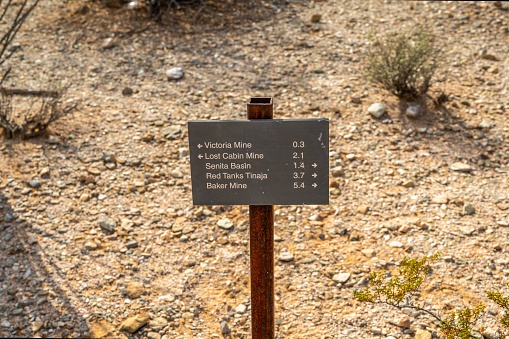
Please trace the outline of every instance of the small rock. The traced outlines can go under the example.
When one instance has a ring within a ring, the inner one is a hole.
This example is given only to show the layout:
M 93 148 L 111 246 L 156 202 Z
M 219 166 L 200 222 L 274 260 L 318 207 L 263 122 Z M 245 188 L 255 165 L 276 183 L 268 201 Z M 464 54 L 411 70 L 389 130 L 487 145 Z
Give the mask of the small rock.
M 386 111 L 386 110 L 385 106 L 379 103 L 373 103 L 368 109 L 368 113 L 375 118 L 380 118 Z
M 228 335 L 231 331 L 226 321 L 222 321 L 220 325 L 220 328 L 221 332 L 224 336 Z
M 173 294 L 169 294 L 167 295 L 163 295 L 158 297 L 158 300 L 165 302 L 171 302 L 175 301 L 175 296 Z
M 356 157 L 356 155 L 352 153 L 353 154 L 347 154 L 346 157 L 347 160 L 354 160 Z
M 30 245 L 34 245 L 38 243 L 37 238 L 33 235 L 28 235 L 27 239 L 27 243 Z
M 471 215 L 475 214 L 476 211 L 473 205 L 469 204 L 465 204 L 463 207 L 462 215 Z
M 472 235 L 475 231 L 476 230 L 472 227 L 467 226 L 463 226 L 458 229 L 465 235 L 469 235 L 468 236 Z
M 90 251 L 92 251 L 98 249 L 98 245 L 96 243 L 89 241 L 90 242 L 86 242 L 85 246 L 85 250 L 86 249 Z
M 161 330 L 168 325 L 168 321 L 165 318 L 161 317 L 157 317 L 151 320 L 150 319 L 150 324 L 149 324 L 152 330 L 156 331 L 160 331 Z
M 509 209 L 509 203 L 505 203 L 501 202 L 502 203 L 497 203 L 496 205 L 500 210 L 504 211 Z
M 408 233 L 412 228 L 412 226 L 407 224 L 405 224 L 398 228 L 398 231 L 403 234 Z
M 104 50 L 109 49 L 110 49 L 116 46 L 116 39 L 112 37 L 105 39 L 101 45 L 100 48 Z
M 34 333 L 39 331 L 43 326 L 44 325 L 43 321 L 39 320 L 35 320 L 31 325 L 31 329 Z
M 173 224 L 172 228 L 172 232 L 176 233 L 177 234 L 183 233 L 182 232 L 184 228 L 184 225 L 179 223 L 174 223 L 176 224 Z
M 497 225 L 504 227 L 509 227 L 509 222 L 507 221 L 499 220 L 495 223 L 497 223 Z
M 361 205 L 357 208 L 357 212 L 361 214 L 366 214 L 369 210 L 369 206 L 365 205 Z
M 125 87 L 122 91 L 122 95 L 125 96 L 130 96 L 134 93 L 132 88 L 128 87 Z
M 123 6 L 122 5 L 120 1 L 121 0 L 103 0 L 102 2 L 105 7 L 113 9 L 119 9 Z
M 54 136 L 50 136 L 47 140 L 47 143 L 53 145 L 57 145 L 59 144 L 59 140 L 58 138 Z
M 418 329 L 415 334 L 415 335 L 414 339 L 432 339 L 432 333 L 426 330 Z
M 374 249 L 365 249 L 361 251 L 363 255 L 364 255 L 369 258 L 371 258 L 375 256 L 376 252 Z
M 153 140 L 154 140 L 155 136 L 154 135 L 150 133 L 147 133 L 143 135 L 142 140 L 145 142 L 149 142 Z
M 419 116 L 419 106 L 415 105 L 410 105 L 406 110 L 406 115 L 411 118 L 415 118 Z
M 104 319 L 103 318 L 99 318 L 90 324 L 90 337 L 93 338 L 110 338 L 114 336 L 115 329 L 114 325 L 113 325 Z
M 45 179 L 50 177 L 50 171 L 49 167 L 46 167 L 42 169 L 40 173 L 40 177 Z
M 149 322 L 149 317 L 147 314 L 143 313 L 142 314 L 138 314 L 129 318 L 128 318 L 122 323 L 120 327 L 120 331 L 126 331 L 130 333 L 134 333 Z
M 349 241 L 359 241 L 361 238 L 361 233 L 357 231 L 352 231 L 349 235 Z
M 125 289 L 127 296 L 131 299 L 137 299 L 146 292 L 146 290 L 142 283 L 137 282 L 127 282 L 126 285 Z
M 479 125 L 480 128 L 485 129 L 489 129 L 494 126 L 489 122 L 483 119 Z
M 116 158 L 115 154 L 109 153 L 103 153 L 102 158 L 105 164 L 114 163 L 117 161 L 117 156 Z
M 290 262 L 294 260 L 294 255 L 291 253 L 287 252 L 283 252 L 279 255 L 278 259 L 279 261 L 284 262 Z
M 236 310 L 235 308 L 236 313 L 241 314 L 245 313 L 247 309 L 247 305 L 246 307 L 244 304 L 239 304 L 236 308 Z
M 337 166 L 331 169 L 331 176 L 335 178 L 340 177 L 344 175 L 344 172 L 341 166 Z
M 179 158 L 185 158 L 189 156 L 189 149 L 186 147 L 181 147 L 183 148 L 179 148 L 178 153 L 179 151 Z
M 84 5 L 80 7 L 75 13 L 77 14 L 84 15 L 89 13 L 90 12 L 90 8 L 86 5 Z
M 88 167 L 87 172 L 93 175 L 99 175 L 101 174 L 101 170 L 97 169 L 99 168 L 95 168 L 91 167 L 93 168 L 89 168 Z
M 369 278 L 365 277 L 362 278 L 358 281 L 356 285 L 359 286 L 367 286 L 369 283 Z
M 231 220 L 227 218 L 223 218 L 218 221 L 217 224 L 220 228 L 227 230 L 231 230 L 232 229 L 234 225 L 232 221 Z
M 313 23 L 317 23 L 321 21 L 322 15 L 320 14 L 313 14 L 311 18 L 311 22 Z
M 402 248 L 403 246 L 403 244 L 401 242 L 397 241 L 391 241 L 389 244 L 390 247 L 395 248 Z
M 147 339 L 161 339 L 161 334 L 160 334 L 156 332 L 148 332 L 147 337 Z
M 492 54 L 485 53 L 481 55 L 481 58 L 485 60 L 494 61 L 499 61 L 499 58 Z
M 161 128 L 160 132 L 163 136 L 169 140 L 175 140 L 177 137 L 181 132 L 181 127 L 179 126 L 169 126 Z
M 482 334 L 483 334 L 483 338 L 490 339 L 495 339 L 500 338 L 497 333 L 497 331 L 492 328 L 488 328 L 490 327 L 486 328 Z
M 183 177 L 183 173 L 178 169 L 173 169 L 175 170 L 172 170 L 170 174 L 171 174 L 172 177 L 177 178 L 181 178 Z
M 0 325 L 0 326 L 6 328 L 8 328 L 12 325 L 7 321 L 2 321 Z
M 451 256 L 444 256 L 443 259 L 445 262 L 450 263 L 454 263 L 455 261 L 453 257 Z
M 169 81 L 170 80 L 178 80 L 182 78 L 184 74 L 183 73 L 183 68 L 181 67 L 174 67 L 166 71 L 166 75 Z
M 129 249 L 136 248 L 138 247 L 138 244 L 136 240 L 131 240 L 126 243 L 126 247 Z
M 345 283 L 350 279 L 351 273 L 345 272 L 344 273 L 340 273 L 336 274 L 332 277 L 332 280 L 337 283 Z
M 361 98 L 354 96 L 352 97 L 351 98 L 351 102 L 355 104 L 360 104 L 362 103 Z
M 104 215 L 99 215 L 98 219 L 100 227 L 105 230 L 112 233 L 115 231 L 116 226 L 116 222 L 113 220 L 109 218 Z
M 453 171 L 466 172 L 470 172 L 472 169 L 470 165 L 464 163 L 458 162 L 451 164 L 450 169 Z
M 38 189 L 41 187 L 41 183 L 37 180 L 30 180 L 28 183 L 31 188 Z
M 399 327 L 409 329 L 411 325 L 411 320 L 409 316 L 405 316 L 400 319 L 399 320 L 396 324 Z
M 86 193 L 84 193 L 81 195 L 80 196 L 79 200 L 83 202 L 85 202 L 89 200 L 90 199 L 90 195 Z
M 411 188 L 415 187 L 415 183 L 411 180 L 406 180 L 408 181 L 404 181 L 401 185 L 406 188 Z
M 441 194 L 443 195 L 434 196 L 431 200 L 432 203 L 443 205 L 441 204 L 447 204 L 449 201 L 449 199 L 447 195 L 445 194 Z

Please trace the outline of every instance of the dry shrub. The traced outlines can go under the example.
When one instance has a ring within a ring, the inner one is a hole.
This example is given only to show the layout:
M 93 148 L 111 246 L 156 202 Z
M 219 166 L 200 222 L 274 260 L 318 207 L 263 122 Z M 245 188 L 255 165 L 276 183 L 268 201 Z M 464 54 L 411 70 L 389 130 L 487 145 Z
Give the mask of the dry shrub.
M 433 76 L 438 68 L 442 58 L 442 52 L 440 48 L 436 46 L 436 40 L 434 35 L 427 29 L 420 27 L 414 30 L 405 32 L 392 32 L 381 38 L 372 38 L 370 47 L 365 62 L 366 77 L 373 82 L 381 85 L 392 93 L 399 97 L 415 97 L 427 92 L 432 83 Z
M 0 126 L 4 128 L 4 133 L 7 138 L 13 138 L 17 136 L 24 138 L 28 138 L 37 136 L 44 132 L 49 124 L 70 113 L 76 108 L 77 104 L 69 104 L 62 108 L 61 99 L 65 91 L 39 91 L 12 89 L 8 89 L 0 87 Z

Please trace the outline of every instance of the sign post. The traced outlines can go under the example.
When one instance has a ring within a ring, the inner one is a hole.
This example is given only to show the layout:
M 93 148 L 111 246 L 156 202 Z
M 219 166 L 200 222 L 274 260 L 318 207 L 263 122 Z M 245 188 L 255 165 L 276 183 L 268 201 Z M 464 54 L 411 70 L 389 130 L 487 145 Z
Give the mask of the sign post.
M 252 333 L 252 339 L 275 339 L 274 292 L 274 209 L 273 205 L 249 205 L 250 231 L 250 266 Z M 252 98 L 247 105 L 247 118 L 251 120 L 258 119 L 273 119 L 273 105 L 272 98 Z
M 329 124 L 328 119 L 273 119 L 273 98 L 254 97 L 247 105 L 247 120 L 221 121 L 188 121 L 189 136 L 193 205 L 249 205 L 252 339 L 275 339 L 274 292 L 274 205 L 329 204 L 328 168 Z

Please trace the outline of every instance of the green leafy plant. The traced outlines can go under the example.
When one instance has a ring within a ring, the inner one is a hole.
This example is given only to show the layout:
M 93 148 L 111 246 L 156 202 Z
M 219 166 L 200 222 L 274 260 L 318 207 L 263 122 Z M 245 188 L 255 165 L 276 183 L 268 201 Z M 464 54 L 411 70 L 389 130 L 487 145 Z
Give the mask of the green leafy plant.
M 509 332 L 509 296 L 503 296 L 501 292 L 497 291 L 489 291 L 487 294 L 488 298 L 494 302 L 500 307 L 504 309 L 504 314 L 500 320 L 500 324 L 505 328 L 506 332 Z M 509 282 L 507 285 L 508 289 L 509 287 Z M 509 333 L 505 335 L 509 337 Z
M 387 304 L 399 309 L 406 308 L 412 308 L 426 313 L 438 321 L 442 338 L 451 339 L 459 339 L 482 338 L 483 328 L 479 328 L 480 335 L 474 331 L 474 325 L 484 316 L 485 305 L 480 303 L 472 308 L 467 307 L 454 311 L 446 316 L 442 316 L 429 310 L 418 304 L 414 297 L 422 285 L 426 276 L 430 273 L 431 269 L 430 264 L 436 261 L 440 257 L 439 253 L 431 256 L 426 256 L 421 259 L 414 259 L 404 258 L 398 270 L 399 276 L 388 278 L 388 272 L 384 270 L 377 271 L 370 274 L 368 287 L 354 292 L 354 298 L 362 302 Z M 505 310 L 504 316 L 500 319 L 500 323 L 506 331 L 509 329 L 509 296 L 503 296 L 501 292 L 497 291 L 490 291 L 487 295 L 489 299 Z M 497 338 L 504 339 L 509 338 L 507 334 L 500 333 Z
M 463 339 L 476 338 L 472 333 L 473 329 L 472 328 L 473 326 L 483 315 L 485 308 L 484 304 L 479 304 L 472 309 L 467 307 L 453 312 L 447 317 L 440 321 L 441 325 L 441 333 L 448 339 L 454 339 L 459 338 Z M 483 329 L 479 330 L 482 334 Z
M 440 48 L 436 46 L 436 40 L 434 35 L 428 30 L 422 27 L 416 29 L 408 32 L 392 32 L 381 38 L 371 38 L 371 43 L 365 61 L 365 71 L 367 78 L 373 82 L 381 85 L 394 94 L 399 97 L 415 97 L 427 92 L 432 83 L 433 78 L 442 58 L 442 53 Z

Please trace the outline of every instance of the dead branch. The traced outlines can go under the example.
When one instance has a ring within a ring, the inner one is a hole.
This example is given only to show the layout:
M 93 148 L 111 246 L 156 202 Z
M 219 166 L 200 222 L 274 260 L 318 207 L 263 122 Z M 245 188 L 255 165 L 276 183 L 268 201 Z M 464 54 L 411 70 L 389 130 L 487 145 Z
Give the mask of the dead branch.
M 57 91 L 37 90 L 15 89 L 8 89 L 0 87 L 0 91 L 7 95 L 29 96 L 40 97 L 44 97 L 57 98 L 61 96 L 61 94 Z
M 5 136 L 10 139 L 19 134 L 23 139 L 37 136 L 44 132 L 49 124 L 67 115 L 76 109 L 79 103 L 70 104 L 65 107 L 60 107 L 60 100 L 66 89 L 57 91 L 43 90 L 9 89 L 0 87 L 0 126 L 4 128 Z M 29 104 L 24 106 L 19 104 L 25 99 L 25 102 L 29 96 Z M 17 107 L 13 108 L 14 100 Z
M 0 65 L 10 58 L 15 51 L 15 49 L 8 50 L 8 48 L 14 39 L 16 35 L 28 16 L 38 4 L 40 0 L 36 0 L 29 6 L 29 0 L 24 0 L 19 7 L 12 20 L 8 28 L 0 39 Z M 1 11 L 0 18 L 0 22 L 3 22 L 5 17 L 5 20 L 10 20 L 9 16 L 11 15 L 11 9 L 15 12 L 14 6 L 12 0 L 8 0 L 4 7 Z M 2 4 L 3 0 L 0 0 L 0 7 Z

